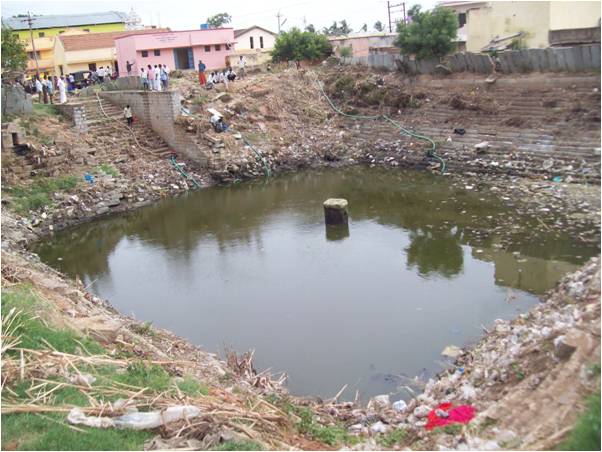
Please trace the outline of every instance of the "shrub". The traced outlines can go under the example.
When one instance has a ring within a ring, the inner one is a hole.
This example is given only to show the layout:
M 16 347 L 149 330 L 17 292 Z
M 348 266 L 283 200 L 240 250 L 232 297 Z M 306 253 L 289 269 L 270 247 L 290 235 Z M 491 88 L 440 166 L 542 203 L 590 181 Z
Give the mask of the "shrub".
M 410 54 L 414 54 L 421 59 L 432 57 L 441 57 L 453 50 L 455 45 L 452 41 L 456 36 L 458 25 L 457 17 L 452 10 L 441 7 L 437 7 L 432 11 L 420 12 L 420 5 L 415 5 L 409 10 L 408 14 L 411 18 L 411 22 L 407 24 L 403 22 L 399 22 L 397 28 L 398 35 L 395 41 L 395 46 L 400 48 L 402 53 Z
M 332 47 L 326 36 L 321 35 L 307 31 L 303 32 L 299 29 L 295 27 L 288 32 L 281 33 L 277 38 L 271 54 L 274 61 L 289 61 L 314 60 L 327 57 L 332 53 Z

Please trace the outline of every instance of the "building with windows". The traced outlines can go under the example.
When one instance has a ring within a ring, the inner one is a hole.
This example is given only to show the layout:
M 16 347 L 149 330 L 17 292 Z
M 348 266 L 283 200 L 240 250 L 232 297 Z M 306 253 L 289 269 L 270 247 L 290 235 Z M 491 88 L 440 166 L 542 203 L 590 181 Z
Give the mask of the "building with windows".
M 131 33 L 127 33 L 115 39 L 119 76 L 126 76 L 126 60 L 134 64 L 138 71 L 141 66 L 160 64 L 165 64 L 171 69 L 196 69 L 199 60 L 203 60 L 208 69 L 218 69 L 226 66 L 226 59 L 234 50 L 234 33 L 232 28 L 217 28 L 182 31 Z
M 478 52 L 489 50 L 503 50 L 510 47 L 543 48 L 556 45 L 571 45 L 585 43 L 600 42 L 600 1 L 492 1 L 488 2 L 456 1 L 443 1 L 439 5 L 457 12 L 459 25 L 457 40 L 459 50 Z
M 27 70 L 27 74 L 34 74 L 36 70 L 36 64 L 33 51 L 33 47 L 35 46 L 39 69 L 41 73 L 49 75 L 54 72 L 54 42 L 56 37 L 65 34 L 99 33 L 125 30 L 126 14 L 114 11 L 100 13 L 69 15 L 32 16 L 33 45 L 31 38 L 27 17 L 2 18 L 2 25 L 11 28 L 26 45 L 26 50 L 29 56 Z
M 335 36 L 327 38 L 333 47 L 333 52 L 336 56 L 359 57 L 367 56 L 371 53 L 386 53 L 394 47 L 394 43 L 397 33 L 379 32 L 376 33 L 359 33 L 342 36 Z M 399 48 L 394 52 L 399 53 Z
M 263 49 L 267 50 L 271 50 L 274 46 L 277 34 L 258 26 L 253 26 L 249 28 L 234 30 L 234 34 L 237 52 L 245 50 L 251 50 L 262 51 Z
M 57 37 L 54 42 L 54 70 L 57 75 L 61 75 L 84 70 L 95 70 L 100 67 L 105 67 L 110 66 L 113 70 L 118 71 L 119 67 L 117 60 L 115 41 L 118 38 L 125 35 L 149 33 L 165 33 L 171 31 L 167 29 L 137 30 L 102 33 L 94 33 L 76 34 L 72 35 L 64 34 Z M 134 66 L 133 71 L 139 69 Z

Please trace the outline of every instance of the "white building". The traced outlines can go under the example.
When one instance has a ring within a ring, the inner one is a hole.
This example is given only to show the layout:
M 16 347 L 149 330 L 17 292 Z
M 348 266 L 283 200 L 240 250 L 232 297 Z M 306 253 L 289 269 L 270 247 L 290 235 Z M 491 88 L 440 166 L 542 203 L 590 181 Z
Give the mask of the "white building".
M 274 46 L 277 34 L 258 26 L 253 26 L 249 28 L 234 30 L 235 46 L 236 51 L 249 50 L 255 50 L 260 52 L 263 50 L 271 50 Z

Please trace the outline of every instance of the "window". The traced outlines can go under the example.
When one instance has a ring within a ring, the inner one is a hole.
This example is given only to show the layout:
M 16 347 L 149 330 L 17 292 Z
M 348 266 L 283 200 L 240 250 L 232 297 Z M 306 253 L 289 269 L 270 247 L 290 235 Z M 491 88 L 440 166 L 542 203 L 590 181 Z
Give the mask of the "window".
M 211 46 L 207 45 L 204 47 L 205 51 L 206 52 L 210 52 L 211 48 Z
M 141 56 L 145 58 L 148 57 L 148 51 L 144 50 L 142 51 L 141 52 Z
M 96 65 L 95 63 L 92 63 L 88 64 L 89 71 L 96 71 Z
M 264 48 L 263 36 L 260 36 L 260 48 L 264 49 L 262 48 Z
M 40 52 L 41 51 L 36 51 L 34 57 L 34 52 L 27 52 L 28 58 L 32 60 L 36 58 L 37 56 L 37 59 L 41 59 Z
M 250 39 L 250 48 L 253 49 L 254 47 L 254 41 L 253 37 L 248 38 Z
M 160 56 L 160 51 L 159 49 L 155 49 L 153 52 L 154 56 Z
M 459 13 L 458 15 L 458 19 L 459 27 L 461 27 L 465 25 L 466 23 L 466 13 Z
M 38 34 L 40 38 L 44 37 L 45 36 L 45 32 L 39 32 Z
M 215 47 L 215 51 L 220 51 L 221 49 L 221 45 L 219 44 L 217 44 L 213 47 Z

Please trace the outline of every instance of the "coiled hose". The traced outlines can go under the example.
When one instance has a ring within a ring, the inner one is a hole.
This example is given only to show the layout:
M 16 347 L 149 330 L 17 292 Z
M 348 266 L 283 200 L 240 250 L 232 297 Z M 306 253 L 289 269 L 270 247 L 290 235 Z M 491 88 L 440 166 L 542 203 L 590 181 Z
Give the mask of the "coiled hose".
M 360 120 L 383 120 L 389 123 L 398 129 L 402 135 L 413 137 L 420 140 L 426 141 L 431 144 L 431 148 L 427 150 L 427 156 L 435 159 L 439 161 L 441 165 L 440 171 L 442 175 L 445 171 L 446 167 L 445 161 L 436 153 L 436 144 L 434 140 L 429 137 L 415 133 L 410 130 L 406 129 L 400 124 L 389 117 L 381 114 L 377 115 L 356 115 L 345 113 L 336 106 L 325 92 L 320 81 L 316 79 L 316 84 L 319 90 L 333 110 L 340 115 L 353 119 Z

